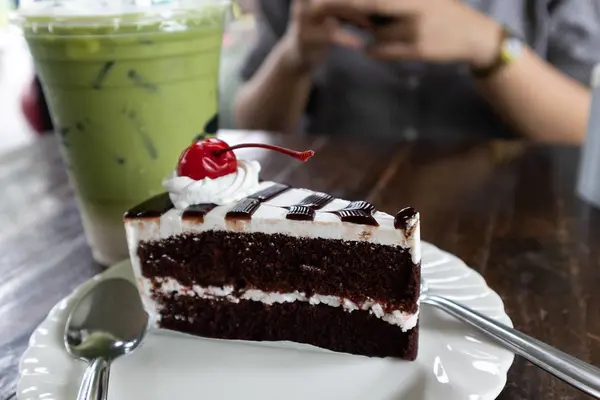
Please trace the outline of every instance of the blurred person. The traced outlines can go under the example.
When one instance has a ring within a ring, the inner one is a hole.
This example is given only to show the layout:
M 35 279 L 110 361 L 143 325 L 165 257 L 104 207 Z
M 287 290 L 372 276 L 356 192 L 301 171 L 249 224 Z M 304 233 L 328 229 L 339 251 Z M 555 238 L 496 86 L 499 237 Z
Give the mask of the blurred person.
M 239 7 L 243 14 L 254 14 L 256 9 L 256 0 L 237 0 L 236 3 Z
M 463 136 L 497 138 L 510 138 L 517 134 L 534 140 L 573 143 L 580 143 L 585 135 L 590 99 L 589 81 L 593 66 L 600 61 L 600 2 L 592 0 L 258 0 L 257 41 L 241 71 L 242 78 L 246 81 L 236 98 L 236 120 L 239 128 L 367 136 L 377 135 L 410 139 L 422 136 L 443 138 Z

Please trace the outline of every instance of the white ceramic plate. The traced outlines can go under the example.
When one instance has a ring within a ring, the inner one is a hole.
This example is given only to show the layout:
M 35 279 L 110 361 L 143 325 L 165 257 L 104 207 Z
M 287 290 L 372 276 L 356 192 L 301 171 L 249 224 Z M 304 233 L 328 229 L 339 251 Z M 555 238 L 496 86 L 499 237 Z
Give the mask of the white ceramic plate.
M 425 305 L 421 312 L 419 355 L 414 363 L 393 359 L 376 359 L 329 352 L 310 346 L 285 343 L 261 344 L 248 342 L 201 339 L 173 333 L 155 332 L 148 334 L 141 348 L 132 354 L 117 360 L 111 370 L 109 400 L 198 399 L 333 399 L 440 400 L 480 400 L 496 398 L 505 385 L 507 372 L 514 358 L 512 353 L 491 343 L 475 330 Z M 54 307 L 47 318 L 34 332 L 20 363 L 20 379 L 17 392 L 18 399 L 74 400 L 85 367 L 84 363 L 70 358 L 62 346 L 62 331 L 69 311 L 78 297 L 101 280 L 118 276 L 133 279 L 130 264 L 126 261 L 87 282 Z M 431 245 L 423 243 L 423 274 L 432 291 L 456 300 L 506 324 L 512 325 L 499 296 L 487 286 L 483 278 L 457 258 Z

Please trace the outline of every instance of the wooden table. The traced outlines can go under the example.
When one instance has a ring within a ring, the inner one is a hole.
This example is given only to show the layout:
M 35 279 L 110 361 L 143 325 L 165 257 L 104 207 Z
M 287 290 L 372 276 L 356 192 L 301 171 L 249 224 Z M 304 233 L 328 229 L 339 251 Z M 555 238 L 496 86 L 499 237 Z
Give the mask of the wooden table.
M 261 160 L 264 177 L 324 191 L 349 199 L 367 199 L 383 210 L 393 212 L 406 205 L 416 206 L 422 214 L 424 239 L 458 255 L 480 272 L 504 300 L 508 312 L 517 328 L 587 361 L 600 365 L 600 212 L 577 200 L 574 190 L 579 151 L 573 148 L 547 147 L 505 142 L 451 143 L 416 142 L 411 144 L 335 138 L 267 135 L 261 133 L 227 134 L 227 141 L 266 141 L 299 149 L 313 148 L 318 155 L 305 165 L 271 152 L 244 150 Z M 17 376 L 17 364 L 31 333 L 53 305 L 84 281 L 101 270 L 92 260 L 84 239 L 76 204 L 53 136 L 0 159 L 0 374 L 0 399 L 13 398 Z M 509 373 L 508 384 L 499 399 L 582 399 L 587 397 L 517 357 Z

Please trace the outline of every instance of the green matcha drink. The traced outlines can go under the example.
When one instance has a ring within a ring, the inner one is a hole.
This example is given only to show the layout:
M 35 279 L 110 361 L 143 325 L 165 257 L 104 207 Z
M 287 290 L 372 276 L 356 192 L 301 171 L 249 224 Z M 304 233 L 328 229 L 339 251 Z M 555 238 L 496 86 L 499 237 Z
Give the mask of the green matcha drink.
M 43 86 L 71 179 L 76 189 L 87 238 L 96 260 L 106 266 L 128 257 L 121 215 L 129 208 L 162 191 L 161 182 L 173 169 L 180 152 L 200 133 L 213 129 L 206 126 L 217 113 L 217 89 L 219 62 L 224 21 L 228 3 L 223 1 L 197 0 L 197 6 L 168 13 L 168 20 L 161 14 L 134 13 L 117 16 L 87 17 L 76 16 L 56 17 L 27 16 L 22 19 L 23 30 Z

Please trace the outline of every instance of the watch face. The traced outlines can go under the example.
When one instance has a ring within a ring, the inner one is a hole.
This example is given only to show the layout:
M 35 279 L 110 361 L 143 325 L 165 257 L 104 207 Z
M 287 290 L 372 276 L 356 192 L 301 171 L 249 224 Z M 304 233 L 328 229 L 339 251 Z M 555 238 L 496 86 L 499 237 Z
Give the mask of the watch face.
M 507 61 L 511 61 L 519 57 L 523 50 L 524 44 L 520 39 L 512 37 L 508 37 L 505 41 L 502 52 L 502 58 L 505 62 Z
M 510 51 L 515 56 L 519 55 L 522 51 L 524 46 L 524 44 L 520 39 L 514 38 L 509 38 L 508 40 L 507 38 L 506 46 L 509 52 Z

